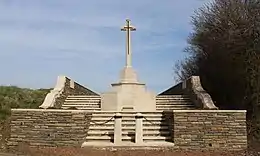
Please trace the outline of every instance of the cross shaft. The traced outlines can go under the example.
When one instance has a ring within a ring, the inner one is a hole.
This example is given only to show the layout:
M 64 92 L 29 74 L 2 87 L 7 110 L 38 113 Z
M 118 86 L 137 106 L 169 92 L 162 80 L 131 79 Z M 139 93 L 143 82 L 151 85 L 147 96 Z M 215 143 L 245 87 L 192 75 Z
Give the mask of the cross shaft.
M 131 67 L 132 59 L 131 44 L 131 35 L 130 33 L 131 31 L 135 31 L 136 29 L 135 27 L 131 26 L 130 21 L 129 19 L 126 19 L 126 25 L 120 30 L 122 31 L 126 31 L 126 67 Z

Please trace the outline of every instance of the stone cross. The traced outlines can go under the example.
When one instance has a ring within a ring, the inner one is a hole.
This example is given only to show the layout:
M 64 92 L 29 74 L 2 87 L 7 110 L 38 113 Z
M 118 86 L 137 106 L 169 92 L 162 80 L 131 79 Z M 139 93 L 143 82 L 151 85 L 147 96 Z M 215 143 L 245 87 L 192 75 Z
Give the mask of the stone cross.
M 126 19 L 126 25 L 120 30 L 122 31 L 126 31 L 126 67 L 130 67 L 132 66 L 131 64 L 132 58 L 131 45 L 130 38 L 131 40 L 130 33 L 131 31 L 135 31 L 136 29 L 136 28 L 130 25 L 130 20 L 128 19 Z

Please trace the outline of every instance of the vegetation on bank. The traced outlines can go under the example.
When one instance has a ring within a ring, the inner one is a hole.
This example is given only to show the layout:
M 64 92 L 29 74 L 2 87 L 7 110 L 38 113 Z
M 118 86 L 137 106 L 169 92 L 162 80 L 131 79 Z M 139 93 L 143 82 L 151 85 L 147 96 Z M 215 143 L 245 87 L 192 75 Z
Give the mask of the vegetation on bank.
M 36 90 L 24 88 L 20 88 L 15 86 L 0 86 L 0 120 L 2 120 L 6 118 L 10 113 L 11 108 L 37 108 L 41 105 L 44 100 L 45 97 L 50 90 L 51 89 L 36 89 Z
M 200 76 L 203 86 L 210 94 L 218 107 L 222 109 L 247 109 L 248 132 L 251 139 L 260 141 L 260 0 L 214 0 L 198 10 L 193 17 L 192 23 L 193 25 L 193 31 L 188 40 L 189 45 L 185 51 L 188 55 L 186 59 L 176 64 L 176 68 L 177 78 L 180 80 L 186 79 L 192 75 L 196 75 Z

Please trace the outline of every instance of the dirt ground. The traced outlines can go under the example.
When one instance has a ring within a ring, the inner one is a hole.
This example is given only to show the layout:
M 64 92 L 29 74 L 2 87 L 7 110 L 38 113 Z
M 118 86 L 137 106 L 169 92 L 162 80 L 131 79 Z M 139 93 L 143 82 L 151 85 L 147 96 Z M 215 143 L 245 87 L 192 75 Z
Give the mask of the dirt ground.
M 10 153 L 15 153 L 17 154 L 0 153 L 0 156 L 54 156 L 260 156 L 260 152 L 249 152 L 239 151 L 235 152 L 219 151 L 179 151 L 175 150 L 158 148 L 154 149 L 137 149 L 115 148 L 63 148 L 29 148 L 23 147 L 18 150 L 19 152 L 15 151 Z

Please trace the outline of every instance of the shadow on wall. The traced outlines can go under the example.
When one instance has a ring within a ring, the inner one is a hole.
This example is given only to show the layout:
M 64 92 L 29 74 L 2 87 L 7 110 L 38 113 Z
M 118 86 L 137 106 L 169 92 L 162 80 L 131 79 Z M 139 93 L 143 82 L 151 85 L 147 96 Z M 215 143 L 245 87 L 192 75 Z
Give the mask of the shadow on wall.
M 169 133 L 170 131 L 170 136 L 171 136 L 170 140 L 165 140 L 171 142 L 175 143 L 174 142 L 174 131 L 173 133 L 174 127 L 174 120 L 173 111 L 163 111 L 162 114 L 165 118 L 165 123 L 167 123 L 168 129 Z M 161 127 L 160 131 L 162 131 L 163 128 Z

